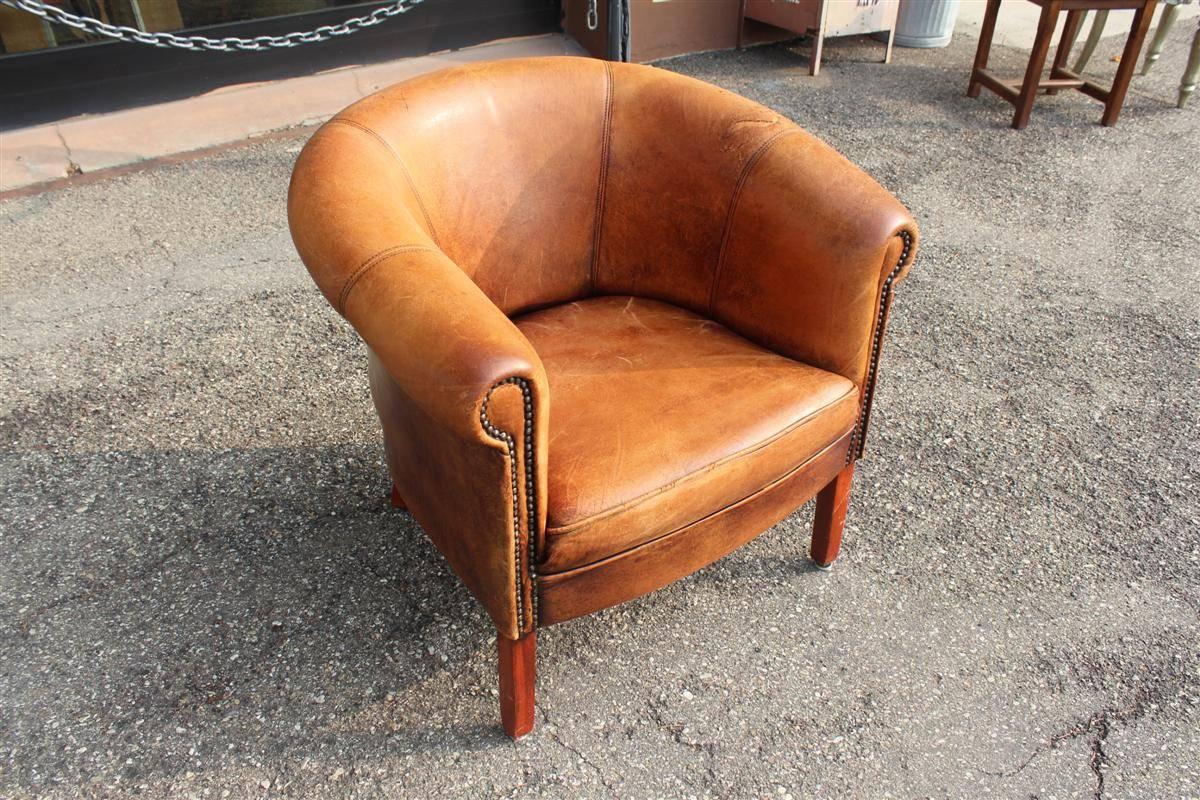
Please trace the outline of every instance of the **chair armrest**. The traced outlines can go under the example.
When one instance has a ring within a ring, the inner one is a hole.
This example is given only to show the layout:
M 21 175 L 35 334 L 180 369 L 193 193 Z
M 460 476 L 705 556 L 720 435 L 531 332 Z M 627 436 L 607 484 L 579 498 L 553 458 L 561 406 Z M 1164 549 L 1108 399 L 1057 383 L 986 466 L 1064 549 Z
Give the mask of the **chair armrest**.
M 395 378 L 429 415 L 469 439 L 477 434 L 479 405 L 490 389 L 505 378 L 517 376 L 540 381 L 543 372 L 539 358 L 523 335 L 458 266 L 442 252 L 428 227 L 403 165 L 383 140 L 359 124 L 335 117 L 314 135 L 304 149 L 293 172 L 288 201 L 289 224 L 299 254 L 327 299 L 354 327 Z
M 536 613 L 531 590 L 537 540 L 544 525 L 545 465 L 535 454 L 545 452 L 547 396 L 545 370 L 529 341 L 463 271 L 442 252 L 421 220 L 419 201 L 406 193 L 406 176 L 395 155 L 356 125 L 333 123 L 317 132 L 298 160 L 289 194 L 289 221 L 298 251 L 325 296 L 351 323 L 370 349 L 372 389 L 388 442 L 389 467 L 410 511 L 491 615 L 501 633 L 514 639 L 532 627 Z
M 371 388 L 385 432 L 389 469 L 411 513 L 489 613 L 499 631 L 513 640 L 537 625 L 534 575 L 545 518 L 546 459 L 534 456 L 546 452 L 548 405 L 544 367 L 526 338 L 456 265 L 438 251 L 416 250 L 393 255 L 362 277 L 346 300 L 344 312 L 371 350 Z
M 918 229 L 908 211 L 882 187 L 826 144 L 795 127 L 767 142 L 747 164 L 731 205 L 710 304 L 714 317 L 734 330 L 786 356 L 847 377 L 860 387 L 862 399 L 856 454 L 860 454 L 892 291 L 910 268 L 917 246 Z
M 485 405 L 489 395 L 507 382 L 527 384 L 544 396 L 545 372 L 539 357 L 523 334 L 462 271 L 440 252 L 432 249 L 414 249 L 388 255 L 357 282 L 341 310 L 399 387 L 433 420 L 464 440 L 496 445 Z

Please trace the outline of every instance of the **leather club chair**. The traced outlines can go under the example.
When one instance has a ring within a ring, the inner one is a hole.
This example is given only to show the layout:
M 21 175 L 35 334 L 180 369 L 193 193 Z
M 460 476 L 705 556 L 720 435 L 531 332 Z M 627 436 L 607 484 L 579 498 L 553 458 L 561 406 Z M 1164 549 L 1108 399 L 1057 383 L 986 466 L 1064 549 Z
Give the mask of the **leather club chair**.
M 656 68 L 579 58 L 541 58 L 474 64 L 411 79 L 355 103 L 317 130 L 299 157 L 290 185 L 289 220 L 296 247 L 322 292 L 366 341 L 372 394 L 381 419 L 395 505 L 407 507 L 498 628 L 502 726 L 514 739 L 533 728 L 535 631 L 648 593 L 725 556 L 817 496 L 811 556 L 823 568 L 837 556 L 854 465 L 862 450 L 892 290 L 912 263 L 918 231 L 902 204 L 842 156 L 777 113 L 716 87 Z

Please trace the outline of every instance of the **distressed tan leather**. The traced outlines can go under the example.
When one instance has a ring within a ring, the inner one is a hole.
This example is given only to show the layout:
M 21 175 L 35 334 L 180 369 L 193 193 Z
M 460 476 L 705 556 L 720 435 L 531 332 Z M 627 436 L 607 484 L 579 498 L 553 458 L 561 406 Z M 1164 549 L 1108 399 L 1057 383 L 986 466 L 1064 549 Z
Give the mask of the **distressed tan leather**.
M 546 621 L 557 621 L 646 592 L 719 557 L 813 495 L 860 445 L 892 289 L 912 262 L 917 231 L 908 213 L 885 190 L 831 149 L 771 110 L 701 82 L 651 67 L 556 57 L 477 64 L 428 75 L 384 90 L 349 107 L 316 132 L 296 163 L 289 199 L 289 218 L 297 249 L 324 294 L 369 346 L 372 393 L 383 423 L 390 474 L 405 503 L 505 636 L 513 640 L 539 623 L 539 593 L 553 600 Z
M 551 391 L 546 532 L 541 572 L 555 572 L 588 564 L 631 548 L 737 502 L 782 476 L 854 428 L 858 406 L 858 390 L 850 380 L 778 355 L 749 342 L 715 322 L 675 306 L 642 298 L 606 296 L 561 305 L 517 318 L 517 324 L 543 359 Z

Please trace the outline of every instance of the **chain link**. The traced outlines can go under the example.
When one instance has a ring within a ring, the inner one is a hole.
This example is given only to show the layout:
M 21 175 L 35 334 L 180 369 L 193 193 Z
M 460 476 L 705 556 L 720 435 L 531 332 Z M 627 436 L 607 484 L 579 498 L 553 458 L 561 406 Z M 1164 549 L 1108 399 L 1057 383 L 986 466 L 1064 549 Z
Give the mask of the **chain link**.
M 588 30 L 593 31 L 597 30 L 599 21 L 598 17 L 597 0 L 589 0 L 586 16 L 586 23 Z
M 251 38 L 227 37 L 217 39 L 201 36 L 182 36 L 167 32 L 147 32 L 126 26 L 114 25 L 93 18 L 77 15 L 39 0 L 0 0 L 0 4 L 36 15 L 51 22 L 105 37 L 159 47 L 199 51 L 259 51 L 277 48 L 289 48 L 301 45 L 326 41 L 372 27 L 408 11 L 425 0 L 398 0 L 390 5 L 379 8 L 364 16 L 350 18 L 335 25 L 322 25 L 310 31 L 289 33 L 279 36 L 262 35 Z

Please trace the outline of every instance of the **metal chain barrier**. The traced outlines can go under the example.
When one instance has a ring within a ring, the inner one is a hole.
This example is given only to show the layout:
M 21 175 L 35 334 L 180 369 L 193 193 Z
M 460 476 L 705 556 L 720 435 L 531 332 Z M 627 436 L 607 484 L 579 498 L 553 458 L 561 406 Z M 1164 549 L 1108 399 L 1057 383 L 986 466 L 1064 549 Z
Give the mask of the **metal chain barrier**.
M 364 16 L 350 18 L 336 25 L 322 25 L 310 31 L 289 33 L 279 36 L 259 36 L 251 38 L 227 37 L 217 39 L 196 35 L 182 36 L 167 32 L 147 32 L 126 26 L 114 25 L 90 17 L 80 16 L 39 0 L 0 0 L 0 4 L 36 15 L 51 22 L 113 39 L 166 48 L 175 48 L 193 51 L 259 51 L 277 48 L 288 48 L 326 41 L 337 37 L 349 35 L 376 25 L 406 12 L 425 0 L 401 0 L 375 10 Z

